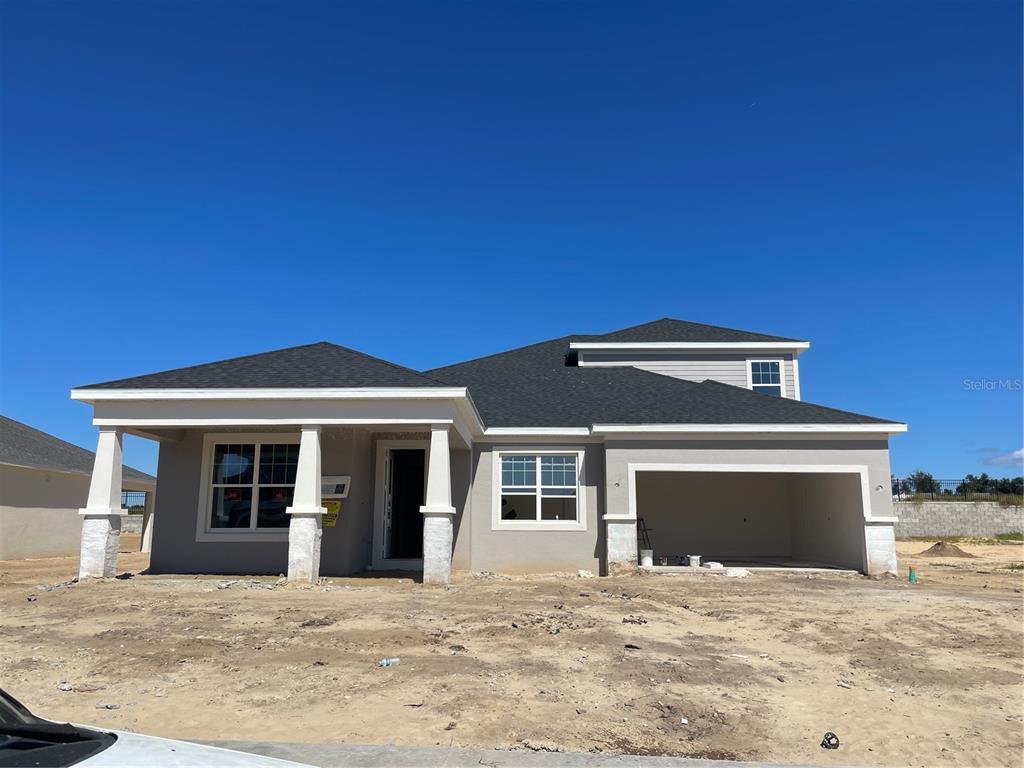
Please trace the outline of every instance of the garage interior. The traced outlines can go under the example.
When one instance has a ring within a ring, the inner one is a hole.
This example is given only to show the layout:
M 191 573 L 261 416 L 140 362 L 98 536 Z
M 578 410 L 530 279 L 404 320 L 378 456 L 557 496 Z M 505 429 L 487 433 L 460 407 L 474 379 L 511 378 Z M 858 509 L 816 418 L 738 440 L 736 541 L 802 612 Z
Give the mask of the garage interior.
M 646 471 L 636 472 L 636 505 L 641 545 L 644 549 L 642 529 L 646 528 L 654 558 L 654 570 L 662 566 L 676 567 L 688 564 L 688 555 L 700 555 L 702 564 L 713 560 L 727 567 L 821 568 L 863 571 L 864 567 L 864 515 L 859 474 L 853 473 Z

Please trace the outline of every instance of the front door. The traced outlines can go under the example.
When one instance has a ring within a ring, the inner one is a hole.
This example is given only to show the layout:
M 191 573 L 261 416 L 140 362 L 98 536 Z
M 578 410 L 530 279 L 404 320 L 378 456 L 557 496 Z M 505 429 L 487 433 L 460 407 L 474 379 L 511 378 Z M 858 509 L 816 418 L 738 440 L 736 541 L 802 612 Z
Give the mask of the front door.
M 420 508 L 425 502 L 425 451 L 421 448 L 393 448 L 387 450 L 386 467 L 386 499 L 384 523 L 384 558 L 398 560 L 422 560 L 423 518 Z

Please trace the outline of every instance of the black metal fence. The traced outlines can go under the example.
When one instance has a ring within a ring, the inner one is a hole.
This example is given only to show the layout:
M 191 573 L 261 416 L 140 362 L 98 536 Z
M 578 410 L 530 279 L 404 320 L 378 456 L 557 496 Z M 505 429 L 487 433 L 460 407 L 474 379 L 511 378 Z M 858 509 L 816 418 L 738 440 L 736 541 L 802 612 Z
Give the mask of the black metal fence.
M 1018 483 L 1012 483 L 1004 488 L 1005 481 L 979 482 L 978 478 L 970 477 L 956 480 L 927 478 L 900 478 L 892 477 L 892 494 L 894 500 L 907 501 L 933 500 L 940 501 L 995 501 L 1005 504 L 1013 504 L 1020 505 L 1024 499 Z
M 147 492 L 143 491 L 123 491 L 121 495 L 121 507 L 127 509 L 130 514 L 142 514 L 145 510 Z

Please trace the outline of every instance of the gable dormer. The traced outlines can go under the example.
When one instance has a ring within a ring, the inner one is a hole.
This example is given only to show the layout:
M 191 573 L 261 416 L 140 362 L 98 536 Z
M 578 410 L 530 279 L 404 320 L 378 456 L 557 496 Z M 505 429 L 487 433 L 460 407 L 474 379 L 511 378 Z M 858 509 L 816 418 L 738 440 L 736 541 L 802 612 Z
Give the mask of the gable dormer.
M 677 378 L 698 382 L 710 379 L 718 382 L 797 400 L 801 400 L 798 356 L 811 345 L 805 341 L 665 318 L 607 334 L 575 337 L 569 341 L 569 353 L 575 355 L 578 366 L 629 366 Z

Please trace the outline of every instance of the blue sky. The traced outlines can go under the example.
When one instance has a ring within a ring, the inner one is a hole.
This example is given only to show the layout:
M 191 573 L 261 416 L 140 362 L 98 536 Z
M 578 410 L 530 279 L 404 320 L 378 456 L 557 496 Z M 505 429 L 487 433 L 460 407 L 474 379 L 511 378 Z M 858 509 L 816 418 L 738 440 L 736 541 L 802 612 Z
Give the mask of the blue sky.
M 950 479 L 968 472 L 1019 473 L 997 458 L 1022 447 L 1022 392 L 984 383 L 1022 379 L 1021 10 L 1019 2 L 462 2 L 456 3 L 8 2 L 0 6 L 0 399 L 1 412 L 92 449 L 95 439 L 88 407 L 68 400 L 71 386 L 325 339 L 421 369 L 573 332 L 598 332 L 667 316 L 810 339 L 813 347 L 800 359 L 804 399 L 909 422 L 910 432 L 891 441 L 895 472 L 924 468 Z M 130 440 L 126 461 L 152 472 L 157 454 L 152 443 Z

